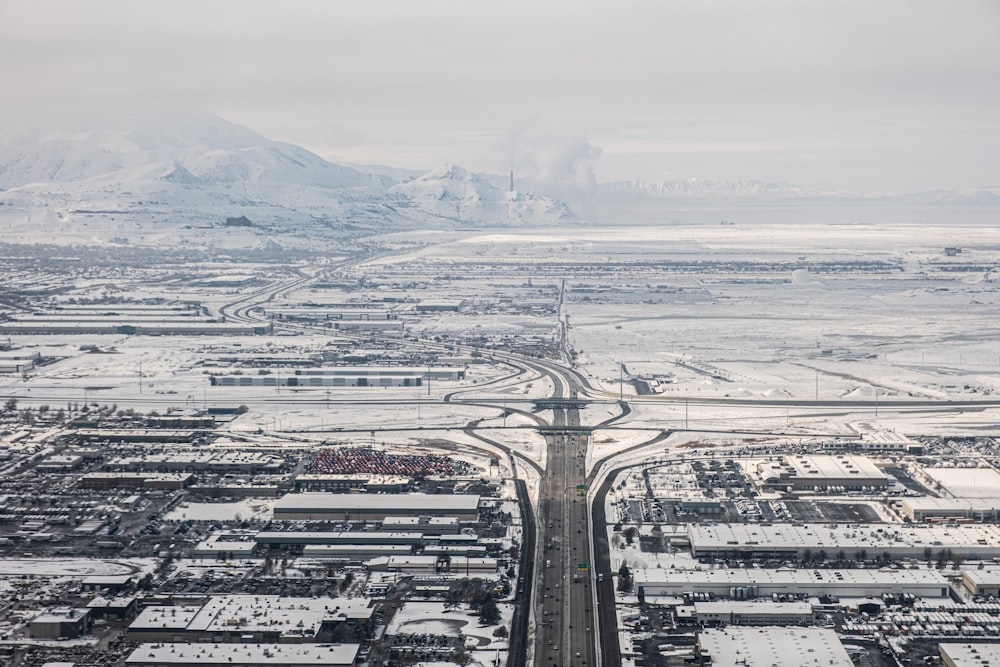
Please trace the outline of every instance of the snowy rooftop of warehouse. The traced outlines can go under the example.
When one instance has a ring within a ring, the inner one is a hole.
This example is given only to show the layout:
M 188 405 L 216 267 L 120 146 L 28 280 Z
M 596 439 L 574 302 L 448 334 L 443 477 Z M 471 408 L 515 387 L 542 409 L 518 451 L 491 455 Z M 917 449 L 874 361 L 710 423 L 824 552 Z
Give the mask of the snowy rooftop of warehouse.
M 901 501 L 904 509 L 920 510 L 989 511 L 1000 509 L 1000 497 L 992 496 L 990 497 L 955 498 L 920 497 L 906 498 Z M 1000 491 L 999 487 L 996 491 Z
M 833 550 L 875 550 L 889 547 L 924 546 L 936 549 L 967 546 L 1000 547 L 1000 526 L 989 524 L 969 524 L 957 526 L 948 526 L 857 524 L 789 524 L 785 523 L 765 524 L 692 524 L 687 526 L 692 548 L 724 549 L 752 545 L 762 545 L 778 548 L 809 548 Z
M 324 509 L 341 509 L 362 510 L 366 509 L 383 510 L 418 507 L 429 511 L 440 510 L 457 510 L 474 511 L 479 507 L 480 496 L 461 494 L 344 494 L 322 493 L 296 493 L 285 495 L 275 503 L 275 509 L 295 510 Z
M 202 606 L 153 606 L 145 608 L 131 625 L 129 629 L 169 629 L 211 632 L 228 630 L 280 632 L 282 636 L 314 637 L 325 620 L 369 619 L 373 612 L 365 598 L 286 598 L 264 595 L 215 595 Z
M 641 582 L 684 583 L 728 584 L 734 586 L 759 585 L 785 585 L 792 586 L 801 584 L 812 585 L 830 584 L 859 585 L 894 584 L 929 585 L 947 587 L 947 579 L 937 571 L 925 569 L 914 570 L 894 569 L 803 569 L 725 568 L 690 570 L 662 568 L 635 569 L 636 580 Z
M 970 643 L 944 643 L 939 644 L 940 650 L 955 667 L 987 667 L 1000 664 L 1000 644 L 994 644 L 982 642 Z
M 806 601 L 778 602 L 764 601 L 726 600 L 722 601 L 697 601 L 692 604 L 697 614 L 708 614 L 731 613 L 738 615 L 767 614 L 811 614 L 813 608 L 811 603 Z
M 238 664 L 269 665 L 310 664 L 318 667 L 354 665 L 360 648 L 360 644 L 206 644 L 147 643 L 139 645 L 125 661 L 126 665 L 139 664 L 182 665 L 227 663 Z
M 977 497 L 996 497 L 1000 488 L 1000 474 L 994 468 L 965 468 L 923 467 L 921 471 L 953 496 L 962 498 Z
M 698 635 L 699 646 L 711 656 L 713 664 L 724 665 L 744 665 L 748 667 L 807 667 L 811 665 L 821 665 L 825 667 L 853 667 L 853 663 L 844 647 L 833 630 L 814 628 L 757 627 L 750 628 L 732 626 L 724 629 L 702 630 Z
M 792 468 L 798 477 L 811 479 L 859 477 L 884 479 L 886 475 L 866 456 L 844 455 L 833 456 L 827 455 L 791 455 L 782 457 L 783 462 Z

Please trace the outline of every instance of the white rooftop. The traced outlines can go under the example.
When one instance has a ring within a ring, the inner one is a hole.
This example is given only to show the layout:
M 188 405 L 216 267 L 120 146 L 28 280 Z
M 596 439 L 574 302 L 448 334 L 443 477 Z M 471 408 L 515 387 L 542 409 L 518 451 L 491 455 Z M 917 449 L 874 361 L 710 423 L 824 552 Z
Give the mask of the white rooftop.
M 720 549 L 765 545 L 777 549 L 795 549 L 800 548 L 823 549 L 832 555 L 843 549 L 850 558 L 855 551 L 864 549 L 871 553 L 875 550 L 894 547 L 927 547 L 936 550 L 959 547 L 974 547 L 1000 549 L 1000 526 L 989 524 L 969 524 L 960 526 L 884 524 L 823 524 L 819 523 L 799 524 L 784 523 L 766 524 L 690 524 L 687 531 L 693 548 Z
M 947 657 L 955 667 L 988 667 L 1000 664 L 1000 644 L 980 643 L 940 643 L 939 648 L 943 657 Z
M 833 630 L 814 628 L 797 628 L 769 627 L 751 628 L 731 626 L 720 630 L 704 630 L 698 634 L 699 646 L 711 655 L 713 665 L 741 665 L 745 667 L 806 667 L 814 665 L 826 667 L 854 667 L 850 657 Z
M 344 494 L 322 493 L 290 493 L 279 499 L 275 504 L 275 511 L 324 510 L 391 510 L 403 508 L 418 508 L 429 512 L 455 510 L 474 511 L 478 509 L 480 497 L 476 495 L 454 494 Z
M 783 585 L 791 587 L 801 585 L 828 585 L 835 584 L 852 585 L 901 584 L 947 587 L 947 579 L 936 570 L 920 569 L 916 570 L 894 569 L 805 569 L 726 568 L 695 570 L 684 570 L 664 568 L 636 568 L 635 573 L 636 584 L 654 583 L 727 584 L 733 586 L 764 585 Z
M 769 615 L 790 614 L 812 614 L 812 604 L 804 601 L 796 602 L 746 601 L 730 600 L 693 602 L 696 613 L 703 614 L 709 614 L 732 613 L 740 615 L 765 614 Z
M 207 667 L 218 665 L 268 665 L 296 667 L 303 665 L 315 665 L 319 667 L 334 667 L 354 665 L 360 646 L 359 644 L 216 644 L 201 643 L 197 644 L 147 643 L 136 648 L 125 661 L 125 665 L 196 665 Z
M 932 468 L 926 467 L 921 470 L 954 497 L 977 497 L 981 498 L 996 497 L 1000 488 L 1000 473 L 991 468 Z

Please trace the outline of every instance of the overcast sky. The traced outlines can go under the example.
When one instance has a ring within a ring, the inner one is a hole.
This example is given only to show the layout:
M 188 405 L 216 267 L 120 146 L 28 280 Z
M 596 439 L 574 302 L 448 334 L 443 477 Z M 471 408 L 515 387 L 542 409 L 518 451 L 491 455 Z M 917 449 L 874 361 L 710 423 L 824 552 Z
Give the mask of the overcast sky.
M 0 77 L 4 106 L 28 117 L 44 109 L 146 103 L 208 109 L 274 138 L 297 143 L 333 160 L 421 168 L 452 162 L 480 171 L 503 172 L 529 155 L 556 162 L 592 165 L 599 180 L 704 178 L 784 181 L 824 189 L 892 192 L 1000 184 L 1000 2 L 994 0 L 670 1 L 564 2 L 526 1 L 346 0 L 305 3 L 244 0 L 182 2 L 0 0 Z

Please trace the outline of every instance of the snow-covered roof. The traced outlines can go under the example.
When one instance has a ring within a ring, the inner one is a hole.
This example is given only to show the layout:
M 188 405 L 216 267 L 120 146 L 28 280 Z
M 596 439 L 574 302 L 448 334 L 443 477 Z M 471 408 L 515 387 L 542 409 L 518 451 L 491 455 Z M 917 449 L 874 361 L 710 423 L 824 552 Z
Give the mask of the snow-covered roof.
M 143 643 L 130 654 L 124 663 L 131 666 L 154 665 L 197 665 L 201 667 L 210 667 L 235 664 L 247 666 L 267 665 L 295 667 L 302 665 L 315 665 L 319 667 L 336 667 L 354 665 L 360 648 L 360 644 L 205 644 Z
M 712 656 L 712 665 L 742 665 L 746 667 L 807 667 L 811 665 L 821 665 L 825 667 L 854 667 L 850 657 L 833 630 L 814 628 L 757 627 L 751 628 L 731 626 L 724 629 L 703 630 L 698 636 L 699 647 Z

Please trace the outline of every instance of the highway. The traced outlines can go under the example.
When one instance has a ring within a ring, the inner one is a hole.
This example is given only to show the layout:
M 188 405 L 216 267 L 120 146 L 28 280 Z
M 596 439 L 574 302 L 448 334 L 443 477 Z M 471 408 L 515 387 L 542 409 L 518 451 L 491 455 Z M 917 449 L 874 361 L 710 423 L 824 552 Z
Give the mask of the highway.
M 547 464 L 540 486 L 538 506 L 539 553 L 536 560 L 537 583 L 535 612 L 536 628 L 534 663 L 535 667 L 565 667 L 600 664 L 597 659 L 594 586 L 586 489 L 586 453 L 589 435 L 571 430 L 580 426 L 579 407 L 570 406 L 554 408 L 550 428 L 545 430 L 548 453 Z M 578 389 L 573 377 L 545 364 L 537 364 L 538 368 L 552 379 L 555 385 L 554 398 L 575 397 Z M 558 431 L 561 426 L 568 427 L 565 432 Z

